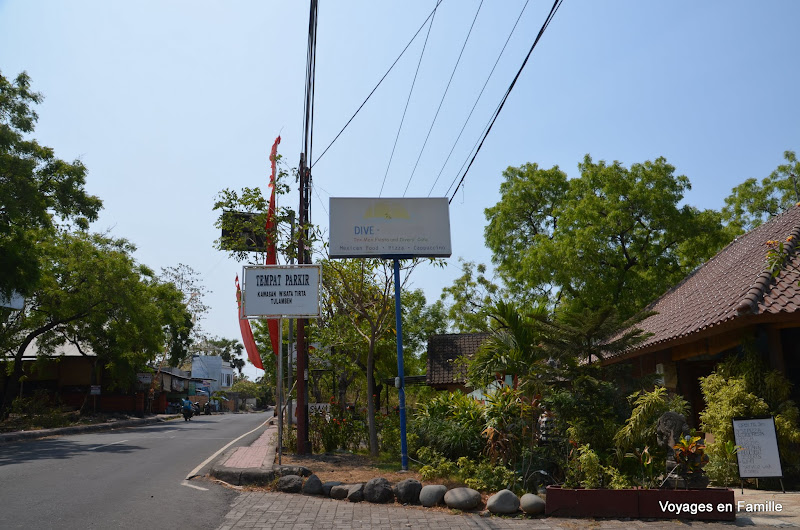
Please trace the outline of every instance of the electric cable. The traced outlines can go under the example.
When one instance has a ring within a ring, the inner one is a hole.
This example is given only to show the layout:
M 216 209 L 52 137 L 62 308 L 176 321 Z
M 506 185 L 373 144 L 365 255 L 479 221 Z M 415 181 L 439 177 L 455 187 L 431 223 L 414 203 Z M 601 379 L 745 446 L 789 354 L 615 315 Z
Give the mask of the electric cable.
M 435 17 L 436 8 L 434 8 L 434 13 L 431 19 L 415 73 L 401 120 L 387 167 L 382 183 L 379 194 L 379 198 L 381 196 L 391 164 L 404 120 L 410 101 L 423 57 Z
M 313 168 L 336 141 L 360 111 L 388 75 L 416 38 L 420 32 L 425 26 L 430 18 L 434 15 L 439 5 L 443 0 L 438 0 L 436 5 L 420 26 L 406 45 L 392 64 L 351 117 L 324 150 L 320 156 L 312 163 L 310 167 Z
M 455 148 L 463 133 L 494 72 L 513 34 L 530 0 L 526 0 L 505 42 L 474 103 L 462 127 L 449 152 L 447 157 L 435 179 L 428 194 L 428 198 L 432 194 L 433 190 L 442 174 L 453 153 Z M 446 191 L 449 193 L 449 189 Z M 460 167 L 459 174 L 461 169 Z
M 458 58 L 454 66 L 440 102 L 432 122 L 410 176 L 403 194 L 404 198 L 405 197 L 427 143 L 448 91 L 455 73 L 462 57 L 463 53 L 483 4 L 483 0 L 481 0 L 463 44 L 460 51 Z
M 564 0 L 555 0 L 549 14 L 539 32 L 526 57 L 502 99 L 487 128 L 485 133 L 478 146 L 467 167 L 453 192 L 453 196 L 448 200 L 451 202 L 465 178 L 484 142 L 491 130 L 495 122 L 529 59 L 532 53 L 561 4 Z

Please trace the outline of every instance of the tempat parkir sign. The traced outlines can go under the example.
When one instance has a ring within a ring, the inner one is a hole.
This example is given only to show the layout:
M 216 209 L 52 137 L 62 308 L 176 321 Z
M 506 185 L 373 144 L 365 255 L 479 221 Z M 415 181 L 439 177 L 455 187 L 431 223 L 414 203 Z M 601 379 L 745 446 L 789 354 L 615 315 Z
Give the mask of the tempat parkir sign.
M 447 198 L 330 198 L 330 217 L 329 254 L 331 258 L 372 257 L 451 257 L 449 206 Z
M 284 265 L 248 266 L 243 269 L 244 282 L 243 286 L 242 317 L 272 317 L 313 318 L 319 316 L 319 294 L 321 278 L 320 265 L 309 264 L 305 265 Z

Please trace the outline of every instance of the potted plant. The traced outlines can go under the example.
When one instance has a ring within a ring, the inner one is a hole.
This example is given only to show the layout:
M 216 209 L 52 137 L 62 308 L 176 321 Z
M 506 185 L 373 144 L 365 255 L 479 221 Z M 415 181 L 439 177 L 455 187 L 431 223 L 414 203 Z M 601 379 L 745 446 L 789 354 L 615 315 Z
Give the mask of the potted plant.
M 705 453 L 705 444 L 703 439 L 699 436 L 683 436 L 678 443 L 674 445 L 675 457 L 677 465 L 676 471 L 683 480 L 687 489 L 707 488 L 709 480 L 703 468 L 709 461 L 709 457 Z

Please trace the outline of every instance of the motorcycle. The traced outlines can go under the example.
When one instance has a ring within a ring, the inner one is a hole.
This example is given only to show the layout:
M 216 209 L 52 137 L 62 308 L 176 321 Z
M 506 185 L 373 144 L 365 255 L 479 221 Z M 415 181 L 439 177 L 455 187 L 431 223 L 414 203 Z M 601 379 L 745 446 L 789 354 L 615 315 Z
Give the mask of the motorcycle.
M 193 409 L 191 408 L 183 408 L 182 410 L 184 419 L 185 421 L 189 421 L 193 415 Z
M 206 402 L 204 406 L 204 414 L 207 415 L 211 415 L 211 407 L 209 402 Z

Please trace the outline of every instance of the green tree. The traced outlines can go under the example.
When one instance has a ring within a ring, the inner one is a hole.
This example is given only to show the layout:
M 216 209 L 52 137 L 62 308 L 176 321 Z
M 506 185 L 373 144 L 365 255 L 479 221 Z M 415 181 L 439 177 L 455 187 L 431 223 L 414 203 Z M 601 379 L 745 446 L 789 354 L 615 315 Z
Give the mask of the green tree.
M 25 305 L 3 329 L 3 355 L 9 375 L 1 411 L 6 414 L 17 391 L 23 367 L 22 356 L 35 339 L 39 355 L 49 355 L 60 345 L 71 343 L 84 354 L 93 353 L 97 364 L 105 369 L 117 385 L 125 385 L 135 380 L 135 374 L 160 353 L 171 350 L 186 351 L 191 320 L 181 293 L 172 284 L 159 282 L 147 267 L 137 264 L 132 257 L 134 247 L 126 241 L 102 235 L 62 231 L 41 240 L 39 244 L 45 266 L 39 286 L 27 299 Z
M 203 344 L 204 351 L 210 354 L 219 355 L 223 361 L 230 363 L 232 367 L 238 370 L 240 376 L 242 376 L 242 371 L 245 365 L 245 361 L 243 357 L 244 346 L 240 341 L 226 338 L 216 337 L 205 340 Z
M 404 366 L 406 375 L 423 375 L 426 371 L 428 338 L 432 335 L 445 333 L 447 329 L 447 320 L 446 311 L 441 300 L 437 300 L 432 304 L 428 305 L 422 289 L 413 289 L 401 292 L 401 300 L 403 324 L 403 330 Z M 392 374 L 396 373 L 396 356 L 389 356 L 394 363 L 393 367 L 388 373 Z
M 688 177 L 675 175 L 675 170 L 663 157 L 626 168 L 620 163 L 595 162 L 587 155 L 579 166 L 580 176 L 570 179 L 557 167 L 542 169 L 531 163 L 504 171 L 500 202 L 485 211 L 488 222 L 485 235 L 499 274 L 511 292 L 522 293 L 534 300 L 544 297 L 553 305 L 592 308 L 615 307 L 624 320 L 668 289 L 692 269 L 710 257 L 731 239 L 731 233 L 723 226 L 721 214 L 679 205 L 690 186 Z
M 101 200 L 85 192 L 86 167 L 79 161 L 66 162 L 56 157 L 53 150 L 28 137 L 33 131 L 38 117 L 32 106 L 42 101 L 42 95 L 31 90 L 29 76 L 23 72 L 12 81 L 0 74 L 0 257 L 0 296 L 8 298 L 14 290 L 27 296 L 35 289 L 45 266 L 39 251 L 38 239 L 43 231 L 53 231 L 58 224 L 72 222 L 82 228 L 88 227 L 88 222 L 95 219 L 102 206 Z
M 367 405 L 370 453 L 376 457 L 379 450 L 375 417 L 376 409 L 375 400 L 369 398 L 376 395 L 375 373 L 376 365 L 380 354 L 379 343 L 394 326 L 394 278 L 391 264 L 383 259 L 364 259 L 326 260 L 322 262 L 323 268 L 327 273 L 323 287 L 324 295 L 340 322 L 348 322 L 350 331 L 345 333 L 354 333 L 366 348 L 365 370 L 367 383 Z M 401 286 L 406 285 L 410 274 L 417 265 L 417 261 L 403 262 L 401 269 Z
M 455 279 L 452 285 L 443 289 L 441 300 L 447 304 L 447 317 L 454 331 L 461 333 L 481 332 L 486 330 L 488 325 L 488 316 L 487 311 L 492 304 L 493 298 L 499 294 L 499 287 L 486 277 L 486 265 L 458 259 L 462 269 L 462 275 Z
M 245 378 L 241 378 L 236 380 L 229 391 L 233 393 L 238 393 L 241 398 L 246 399 L 260 397 L 263 393 L 262 389 L 260 388 L 258 384 Z
M 794 151 L 784 151 L 785 163 L 778 166 L 770 175 L 759 182 L 754 177 L 733 188 L 731 195 L 726 198 L 723 210 L 726 220 L 739 229 L 748 231 L 758 226 L 769 219 L 785 211 L 800 202 L 800 164 Z
M 171 283 L 183 296 L 182 301 L 189 311 L 192 326 L 186 328 L 191 330 L 187 341 L 195 346 L 194 349 L 202 348 L 207 339 L 204 335 L 200 322 L 208 312 L 209 308 L 203 301 L 203 297 L 209 292 L 202 284 L 198 273 L 190 266 L 179 263 L 176 267 L 164 267 L 159 278 L 163 283 Z M 171 351 L 168 360 L 171 366 L 179 367 L 191 363 L 190 352 L 186 352 L 181 356 L 179 351 Z

